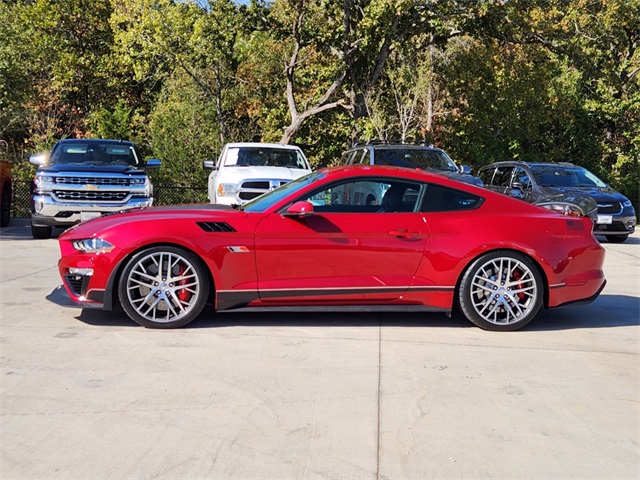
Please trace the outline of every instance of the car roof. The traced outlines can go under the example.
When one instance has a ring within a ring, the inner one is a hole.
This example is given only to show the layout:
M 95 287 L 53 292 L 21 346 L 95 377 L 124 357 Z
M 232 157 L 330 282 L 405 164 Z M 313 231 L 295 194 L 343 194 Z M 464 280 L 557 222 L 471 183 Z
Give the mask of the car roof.
M 285 149 L 300 150 L 299 146 L 287 144 L 268 143 L 256 142 L 235 142 L 233 143 L 229 143 L 224 146 L 227 147 L 239 147 L 268 148 L 276 148 Z
M 499 162 L 495 162 L 481 168 L 481 169 L 494 168 L 500 166 L 528 166 L 530 167 L 535 166 L 550 167 L 548 166 L 567 167 L 576 167 L 583 168 L 569 162 L 536 162 L 514 161 L 501 161 Z
M 105 143 L 122 144 L 133 145 L 133 142 L 128 141 L 124 140 L 108 139 L 104 139 L 89 138 L 85 139 L 63 139 L 58 141 L 57 143 Z
M 319 171 L 331 176 L 333 178 L 338 179 L 343 177 L 348 178 L 354 173 L 367 176 L 376 177 L 394 177 L 401 179 L 434 183 L 438 183 L 452 188 L 473 190 L 477 192 L 489 192 L 486 189 L 467 183 L 447 178 L 446 176 L 420 169 L 412 169 L 401 167 L 382 165 L 357 164 L 357 165 L 338 166 L 321 169 Z
M 399 149 L 414 150 L 436 150 L 441 151 L 441 149 L 432 145 L 403 144 L 385 144 L 367 143 L 362 144 L 358 144 L 348 149 L 347 151 L 351 151 L 365 148 L 370 147 L 376 150 L 395 150 Z

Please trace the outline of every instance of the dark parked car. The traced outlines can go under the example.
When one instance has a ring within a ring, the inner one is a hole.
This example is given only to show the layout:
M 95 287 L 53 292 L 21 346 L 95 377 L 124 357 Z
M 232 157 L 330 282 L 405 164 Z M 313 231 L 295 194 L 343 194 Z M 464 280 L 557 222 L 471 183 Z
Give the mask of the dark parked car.
M 424 144 L 415 144 L 395 143 L 383 141 L 375 141 L 364 144 L 360 144 L 342 153 L 341 165 L 381 165 L 421 169 L 444 175 L 452 179 L 476 185 L 482 186 L 481 180 L 477 177 L 470 174 L 471 168 L 465 165 L 459 167 L 442 149 Z
M 634 231 L 637 220 L 635 211 L 629 199 L 613 189 L 589 170 L 570 163 L 537 163 L 515 162 L 498 162 L 479 169 L 479 175 L 486 188 L 503 193 L 539 205 L 558 210 L 564 209 L 566 213 L 571 214 L 571 210 L 580 209 L 581 214 L 591 216 L 594 221 L 594 233 L 605 236 L 610 242 L 624 242 Z

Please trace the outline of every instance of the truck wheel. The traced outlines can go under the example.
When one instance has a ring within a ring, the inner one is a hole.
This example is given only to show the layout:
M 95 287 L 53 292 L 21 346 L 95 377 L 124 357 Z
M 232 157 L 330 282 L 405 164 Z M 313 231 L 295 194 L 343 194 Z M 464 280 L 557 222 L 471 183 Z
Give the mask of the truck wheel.
M 47 239 L 51 238 L 52 234 L 52 226 L 37 226 L 32 224 L 31 229 L 33 238 L 38 239 Z
M 0 227 L 7 227 L 10 221 L 11 197 L 10 189 L 5 186 L 3 189 L 2 196 L 0 199 Z
M 144 327 L 164 329 L 182 327 L 195 319 L 204 308 L 209 290 L 209 280 L 199 259 L 191 253 L 176 247 L 160 246 L 145 249 L 131 257 L 126 264 L 119 281 L 118 292 L 120 303 L 129 317 Z
M 459 305 L 462 312 L 471 322 L 486 330 L 503 331 L 519 329 L 531 321 L 542 306 L 544 284 L 538 269 L 532 260 L 520 253 L 509 251 L 495 251 L 482 256 L 472 263 L 463 276 L 459 292 Z

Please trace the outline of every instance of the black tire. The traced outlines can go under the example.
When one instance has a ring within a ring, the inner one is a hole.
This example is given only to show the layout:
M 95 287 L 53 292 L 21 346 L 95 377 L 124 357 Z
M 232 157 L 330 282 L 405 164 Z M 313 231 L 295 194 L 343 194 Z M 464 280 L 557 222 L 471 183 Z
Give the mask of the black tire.
M 11 193 L 10 189 L 5 185 L 3 188 L 2 195 L 0 199 L 0 227 L 7 227 L 10 221 L 11 209 Z
M 31 229 L 33 238 L 38 239 L 47 239 L 51 238 L 52 234 L 52 226 L 37 226 L 32 224 Z
M 485 254 L 474 261 L 466 271 L 461 281 L 458 296 L 460 309 L 467 319 L 482 329 L 494 331 L 512 331 L 523 327 L 535 317 L 543 303 L 544 283 L 537 267 L 530 258 L 517 252 L 503 250 Z
M 196 318 L 202 311 L 206 303 L 209 290 L 209 281 L 201 262 L 198 257 L 182 249 L 168 246 L 160 246 L 143 250 L 132 256 L 127 262 L 118 283 L 118 295 L 120 303 L 126 314 L 135 322 L 149 328 L 167 329 L 185 326 Z
M 608 242 L 613 243 L 622 243 L 626 241 L 629 235 L 607 235 L 609 236 L 605 236 Z

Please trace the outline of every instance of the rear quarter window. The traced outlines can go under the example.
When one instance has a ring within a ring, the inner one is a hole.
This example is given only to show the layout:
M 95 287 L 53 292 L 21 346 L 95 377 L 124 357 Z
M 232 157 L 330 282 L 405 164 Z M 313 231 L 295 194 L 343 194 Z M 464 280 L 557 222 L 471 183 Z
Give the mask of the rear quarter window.
M 421 212 L 441 212 L 452 211 L 471 210 L 479 207 L 483 203 L 483 198 L 466 192 L 434 184 L 429 184 L 426 189 L 421 208 Z

